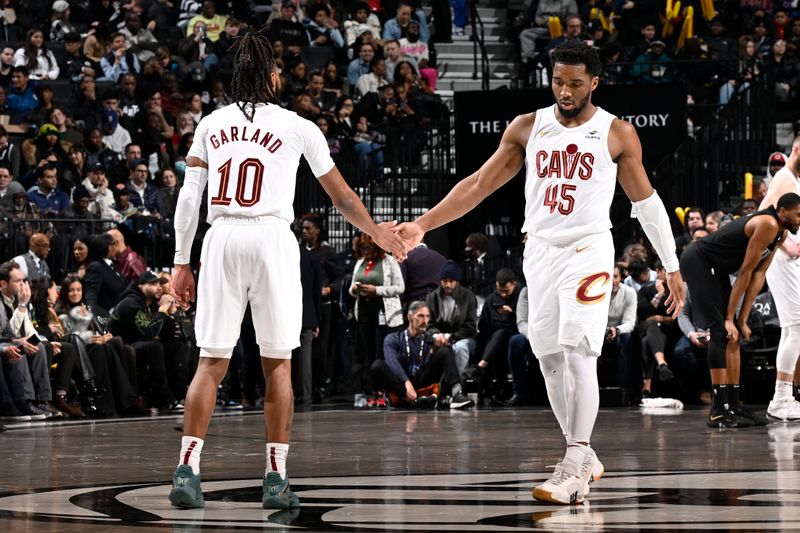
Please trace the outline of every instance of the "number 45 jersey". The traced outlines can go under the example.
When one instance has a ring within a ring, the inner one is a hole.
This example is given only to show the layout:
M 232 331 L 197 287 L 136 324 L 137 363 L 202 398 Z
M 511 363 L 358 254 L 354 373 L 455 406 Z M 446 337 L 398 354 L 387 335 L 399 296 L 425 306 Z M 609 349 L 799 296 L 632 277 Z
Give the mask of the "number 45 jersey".
M 608 149 L 608 140 L 610 128 L 615 116 L 598 107 L 593 117 L 580 127 L 568 128 L 557 122 L 555 105 L 537 111 L 533 128 L 526 147 L 525 220 L 522 231 L 549 244 L 558 246 L 575 242 L 589 235 L 605 232 L 611 228 L 609 213 L 617 181 L 617 165 L 613 162 Z
M 235 103 L 215 111 L 202 119 L 196 130 L 189 156 L 197 157 L 208 163 L 208 223 L 221 216 L 246 217 L 274 216 L 292 222 L 294 218 L 293 205 L 298 164 L 301 156 L 305 156 L 315 176 L 319 177 L 330 171 L 334 166 L 325 137 L 316 125 L 292 112 L 273 104 L 260 104 L 255 107 L 254 121 L 250 122 Z

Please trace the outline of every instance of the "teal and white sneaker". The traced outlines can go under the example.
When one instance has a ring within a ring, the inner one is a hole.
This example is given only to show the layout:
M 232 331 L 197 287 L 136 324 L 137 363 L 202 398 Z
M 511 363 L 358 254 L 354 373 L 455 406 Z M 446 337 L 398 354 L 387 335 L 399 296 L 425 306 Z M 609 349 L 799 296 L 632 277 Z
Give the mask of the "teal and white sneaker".
M 275 472 L 269 472 L 263 482 L 263 490 L 262 509 L 285 509 L 298 508 L 300 505 L 299 498 L 291 491 L 288 479 L 282 479 L 279 473 Z
M 189 465 L 183 464 L 178 466 L 173 476 L 173 487 L 169 495 L 169 499 L 172 505 L 181 508 L 187 509 L 204 507 L 204 500 L 201 488 L 201 480 L 200 475 L 194 475 L 192 469 Z

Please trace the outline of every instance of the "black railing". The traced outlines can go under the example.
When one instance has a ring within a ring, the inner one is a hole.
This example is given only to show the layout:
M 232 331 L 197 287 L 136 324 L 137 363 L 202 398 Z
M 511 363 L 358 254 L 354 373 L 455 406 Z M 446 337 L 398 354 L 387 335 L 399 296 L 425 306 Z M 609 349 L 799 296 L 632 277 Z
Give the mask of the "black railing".
M 471 38 L 473 42 L 473 80 L 478 80 L 478 70 L 479 55 L 480 53 L 480 66 L 481 84 L 482 90 L 490 90 L 490 67 L 487 50 L 485 45 L 484 26 L 478 11 L 477 0 L 469 0 L 470 23 L 472 32 Z

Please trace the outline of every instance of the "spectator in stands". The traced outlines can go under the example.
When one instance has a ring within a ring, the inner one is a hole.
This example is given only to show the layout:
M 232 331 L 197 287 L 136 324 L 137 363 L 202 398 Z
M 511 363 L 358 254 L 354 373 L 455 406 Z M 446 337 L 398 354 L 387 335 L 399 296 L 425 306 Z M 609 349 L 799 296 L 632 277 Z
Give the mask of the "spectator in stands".
M 794 99 L 797 95 L 798 87 L 800 87 L 800 67 L 798 58 L 793 55 L 786 54 L 786 41 L 778 38 L 772 46 L 772 50 L 765 60 L 765 69 L 774 77 L 775 83 L 775 94 L 779 102 L 787 102 Z
M 542 64 L 549 69 L 553 69 L 550 63 L 550 56 L 555 48 L 560 45 L 569 40 L 577 39 L 581 39 L 584 31 L 583 24 L 580 15 L 574 13 L 567 16 L 565 20 L 565 31 L 561 36 L 550 39 L 544 49 L 544 54 L 541 60 Z
M 20 171 L 21 153 L 19 147 L 14 143 L 10 142 L 9 136 L 4 127 L 0 126 L 0 163 L 5 163 L 11 171 L 12 178 L 16 178 L 20 176 Z
M 639 260 L 633 260 L 627 266 L 628 276 L 624 279 L 623 283 L 632 288 L 638 293 L 642 287 L 654 283 L 657 278 L 657 272 L 654 270 L 649 268 L 646 262 Z
M 104 77 L 116 83 L 119 79 L 121 75 L 128 73 L 138 73 L 142 71 L 138 57 L 131 51 L 127 50 L 127 43 L 125 35 L 121 33 L 114 33 L 111 38 L 111 51 L 101 58 L 100 64 Z
M 57 127 L 63 145 L 68 145 L 70 149 L 74 145 L 81 145 L 84 140 L 83 135 L 74 128 L 74 124 L 69 115 L 60 105 L 54 105 L 48 114 L 47 121 Z
M 753 199 L 760 205 L 766 195 L 768 189 L 768 185 L 765 181 L 761 179 L 756 179 L 753 184 Z
M 388 40 L 384 46 L 384 50 L 386 65 L 386 78 L 390 83 L 394 82 L 395 71 L 398 64 L 402 61 L 406 61 L 412 64 L 415 70 L 419 70 L 414 59 L 408 56 L 404 56 L 400 46 L 400 42 L 396 40 Z
M 439 286 L 433 291 L 428 294 L 425 301 L 430 312 L 431 320 L 429 330 L 435 346 L 450 346 L 454 353 L 456 366 L 460 375 L 467 368 L 471 355 L 475 352 L 477 345 L 477 301 L 475 296 L 471 291 L 460 284 L 461 274 L 460 268 L 455 261 L 449 260 L 442 264 L 439 270 Z
M 520 42 L 521 56 L 523 63 L 533 64 L 537 57 L 536 45 L 537 41 L 543 40 L 550 36 L 549 21 L 551 17 L 556 17 L 565 22 L 568 15 L 579 12 L 578 7 L 575 0 L 541 0 L 539 3 L 530 3 L 530 9 L 535 11 L 530 18 L 530 27 L 524 29 L 519 33 Z
M 43 345 L 34 346 L 27 340 L 34 332 L 28 314 L 28 305 L 31 296 L 30 287 L 16 263 L 11 260 L 0 265 L 0 297 L 4 306 L 0 313 L 0 334 L 7 344 L 3 352 L 3 366 L 6 376 L 15 375 L 22 379 L 22 383 L 9 382 L 15 405 L 22 414 L 35 416 L 39 419 L 52 416 L 52 412 L 47 404 L 52 401 L 52 390 L 48 371 L 49 367 L 46 354 Z M 11 365 L 20 365 L 19 372 L 15 372 Z M 8 344 L 16 348 L 10 350 Z
M 349 294 L 356 298 L 354 313 L 358 329 L 358 360 L 354 362 L 353 373 L 356 378 L 355 386 L 363 392 L 373 392 L 370 380 L 370 371 L 372 364 L 380 355 L 384 337 L 388 331 L 402 326 L 403 320 L 400 296 L 404 291 L 405 287 L 398 262 L 391 256 L 377 246 L 369 235 L 363 233 L 358 240 L 358 259 L 354 268 Z
M 771 180 L 778 171 L 786 165 L 787 159 L 786 155 L 781 152 L 774 152 L 769 155 L 767 170 L 767 180 Z
M 82 220 L 85 221 L 95 220 L 97 217 L 89 209 L 90 201 L 90 193 L 83 185 L 78 184 L 72 192 L 72 203 L 58 215 L 62 218 L 74 220 L 70 231 L 74 234 L 86 234 L 91 233 L 93 226 L 89 224 L 78 222 Z
M 205 26 L 205 31 L 208 37 L 212 42 L 216 42 L 219 38 L 224 28 L 227 17 L 216 13 L 216 6 L 213 0 L 205 0 L 202 4 L 201 13 L 190 19 L 187 25 L 187 36 L 191 36 L 194 30 L 194 25 L 198 22 L 202 22 Z
M 707 331 L 699 330 L 694 324 L 692 311 L 691 296 L 687 290 L 683 308 L 678 319 L 678 325 L 683 335 L 677 342 L 673 351 L 673 367 L 680 372 L 681 377 L 687 381 L 686 385 L 691 399 L 696 399 L 703 387 L 700 382 L 703 378 L 698 379 L 698 376 L 708 376 L 702 369 L 702 365 L 698 365 L 698 360 L 707 358 L 707 350 L 711 334 Z
M 71 12 L 69 3 L 65 0 L 56 0 L 52 6 L 52 10 L 50 32 L 50 41 L 63 41 L 65 37 L 68 33 L 77 31 L 69 20 Z
M 87 35 L 83 44 L 83 55 L 91 62 L 91 66 L 95 73 L 93 77 L 99 76 L 102 71 L 100 63 L 103 58 L 111 51 L 111 33 L 105 23 L 98 25 L 95 29 L 94 33 Z
M 676 250 L 679 257 L 687 246 L 692 242 L 691 232 L 695 229 L 704 226 L 705 215 L 702 209 L 698 207 L 693 207 L 685 212 L 683 222 L 684 228 L 684 232 L 675 239 Z
M 309 45 L 307 32 L 301 23 L 295 21 L 293 18 L 295 14 L 296 6 L 291 0 L 282 0 L 280 10 L 280 18 L 272 20 L 267 34 L 270 41 L 281 41 L 285 47 L 287 53 L 291 56 L 298 56 L 302 48 Z
M 322 73 L 315 71 L 309 76 L 309 80 L 306 88 L 306 92 L 311 99 L 313 104 L 320 112 L 328 115 L 332 115 L 336 102 L 335 96 L 330 92 L 324 91 L 324 79 Z
M 24 254 L 14 257 L 13 260 L 16 264 L 24 279 L 29 280 L 37 280 L 51 277 L 50 269 L 46 261 L 50 252 L 51 244 L 50 238 L 46 235 L 42 233 L 34 233 L 29 240 L 29 250 Z
M 157 177 L 159 183 L 158 188 L 165 209 L 164 213 L 164 217 L 172 220 L 174 217 L 177 200 L 180 189 L 177 176 L 175 172 L 172 168 L 166 168 L 161 171 Z
M 387 86 L 388 82 L 385 78 L 386 70 L 386 64 L 384 59 L 375 55 L 370 62 L 370 72 L 359 77 L 356 83 L 355 90 L 356 96 L 362 97 L 369 93 L 377 93 L 379 87 Z
M 358 1 L 354 3 L 352 11 L 352 19 L 348 20 L 344 22 L 345 36 L 346 46 L 351 46 L 362 32 L 365 25 L 372 34 L 374 39 L 379 40 L 381 37 L 381 27 L 379 17 L 371 12 L 368 2 Z
M 107 234 L 102 234 L 92 238 L 89 244 L 89 262 L 83 279 L 84 297 L 87 304 L 93 306 L 99 306 L 106 314 L 118 304 L 121 295 L 127 286 L 127 282 L 119 270 L 114 260 L 116 252 L 116 246 L 111 235 Z
M 171 295 L 162 295 L 157 276 L 150 272 L 144 272 L 123 294 L 111 317 L 109 328 L 112 333 L 121 337 L 126 344 L 132 345 L 136 353 L 140 391 L 148 397 L 147 403 L 170 412 L 183 412 L 183 405 L 175 397 L 168 383 L 164 348 L 158 337 L 162 330 L 167 315 L 173 315 L 177 310 L 176 303 Z M 142 389 L 145 382 L 152 388 L 147 395 Z
M 7 109 L 11 116 L 11 124 L 17 124 L 24 121 L 28 114 L 38 107 L 38 98 L 36 95 L 36 83 L 29 80 L 29 72 L 27 66 L 16 66 L 12 69 L 11 82 L 7 97 Z
M 657 40 L 652 42 L 649 50 L 637 58 L 636 63 L 631 70 L 631 77 L 635 80 L 641 81 L 647 83 L 669 83 L 673 80 L 674 74 L 673 69 L 671 65 L 673 61 L 665 52 L 666 46 L 663 41 Z
M 104 135 L 103 142 L 113 151 L 121 154 L 127 145 L 131 144 L 132 140 L 129 132 L 119 124 L 117 111 L 110 109 L 105 109 L 103 116 L 103 121 L 102 126 Z
M 738 209 L 739 214 L 743 216 L 749 215 L 755 212 L 758 208 L 758 204 L 755 200 L 751 199 L 745 199 L 741 205 Z
M 72 271 L 77 277 L 82 279 L 85 274 L 86 268 L 88 265 L 88 245 L 87 247 L 88 238 L 84 236 L 80 236 L 73 242 L 72 251 L 73 266 Z
M 39 164 L 44 160 L 52 160 L 57 168 L 62 168 L 67 161 L 67 155 L 64 151 L 60 142 L 60 133 L 57 127 L 52 124 L 47 123 L 40 125 L 37 135 L 33 140 L 27 138 L 22 144 L 22 153 L 29 168 L 33 168 Z
M 361 76 L 370 72 L 370 65 L 375 55 L 375 45 L 371 43 L 366 42 L 361 44 L 359 51 L 359 57 L 350 61 L 348 68 L 348 76 L 347 78 L 350 85 L 355 86 L 358 80 Z
M 304 62 L 298 58 L 291 60 L 288 66 L 288 75 L 286 78 L 283 89 L 284 98 L 288 100 L 296 96 L 304 91 L 308 84 L 306 77 L 306 66 Z
M 152 217 L 161 218 L 165 212 L 165 208 L 157 186 L 153 184 L 149 183 L 149 172 L 147 164 L 144 160 L 139 160 L 133 165 L 132 172 L 126 186 L 131 195 L 130 200 L 133 205 L 137 207 L 143 207 Z
M 118 229 L 114 228 L 107 231 L 107 233 L 112 239 L 111 243 L 112 249 L 111 255 L 117 266 L 118 270 L 125 279 L 129 281 L 134 281 L 147 270 L 146 263 L 143 258 L 136 253 L 130 246 L 126 244 L 123 233 Z
M 113 218 L 123 223 L 130 228 L 133 228 L 133 219 L 139 215 L 139 208 L 130 203 L 130 191 L 126 188 L 116 188 L 112 190 L 114 201 L 112 208 L 116 214 Z
M 206 28 L 203 22 L 199 21 L 194 23 L 194 29 L 192 34 L 181 40 L 178 46 L 178 53 L 187 64 L 187 68 L 191 69 L 196 68 L 197 62 L 201 62 L 203 70 L 207 73 L 215 72 L 219 63 L 219 59 L 214 44 L 207 35 Z
M 727 35 L 725 21 L 723 14 L 717 14 L 711 21 L 709 25 L 710 34 L 704 39 L 711 53 L 711 58 L 724 61 L 736 59 L 738 52 L 737 43 Z M 732 70 L 733 64 L 719 66 L 725 72 Z
M 5 213 L 9 213 L 11 211 L 12 201 L 12 196 L 11 194 L 12 188 L 9 187 L 12 182 L 13 177 L 12 177 L 9 166 L 4 162 L 0 162 L 0 207 Z
M 337 49 L 344 48 L 344 39 L 338 27 L 338 24 L 335 19 L 331 17 L 331 11 L 329 7 L 322 3 L 318 3 L 309 8 L 308 13 L 309 17 L 306 21 L 306 28 L 308 35 L 308 40 L 311 47 L 323 47 L 325 46 Z
M 637 310 L 640 323 L 638 327 L 639 335 L 642 341 L 642 374 L 643 378 L 642 395 L 645 399 L 652 396 L 652 380 L 657 369 L 659 381 L 664 382 L 672 380 L 675 376 L 666 361 L 666 352 L 668 344 L 673 347 L 679 332 L 675 319 L 667 311 L 666 300 L 669 296 L 669 290 L 666 284 L 666 271 L 659 263 L 656 267 L 658 277 L 654 283 L 643 286 L 638 292 L 638 299 Z
M 229 52 L 234 43 L 239 36 L 241 31 L 244 26 L 239 18 L 231 16 L 226 21 L 224 29 L 214 47 L 217 55 L 220 60 L 220 72 L 224 79 L 229 81 L 232 76 L 234 59 L 234 54 Z
M 96 163 L 100 163 L 103 167 L 107 175 L 120 163 L 121 157 L 107 146 L 103 141 L 101 132 L 99 128 L 93 127 L 88 130 L 85 137 L 85 144 L 87 156 L 86 159 L 88 167 L 94 167 Z
M 0 85 L 4 88 L 8 87 L 11 81 L 12 69 L 14 65 L 14 49 L 8 46 L 0 48 Z
M 427 42 L 421 40 L 420 27 L 416 21 L 412 20 L 409 23 L 405 36 L 399 40 L 402 55 L 412 58 L 415 61 L 421 77 L 425 79 L 428 85 L 435 91 L 438 76 L 437 71 L 429 65 L 429 50 Z
M 56 58 L 58 62 L 60 71 L 60 77 L 77 83 L 85 73 L 95 77 L 97 73 L 92 66 L 92 62 L 84 56 L 81 50 L 82 41 L 80 35 L 76 32 L 70 32 L 65 35 L 64 39 L 65 47 L 63 55 Z
M 418 10 L 413 13 L 413 20 L 412 17 L 412 5 L 402 0 L 398 5 L 395 18 L 387 20 L 383 28 L 383 38 L 386 40 L 394 39 L 398 41 L 407 36 L 409 25 L 412 20 L 419 24 L 420 34 L 419 40 L 424 43 L 428 43 L 430 39 L 430 34 L 428 28 L 426 19 L 423 10 Z
M 37 185 L 28 194 L 29 198 L 39 209 L 42 215 L 47 216 L 55 215 L 65 209 L 69 204 L 69 198 L 67 194 L 57 189 L 58 179 L 58 169 L 56 165 L 48 163 L 38 167 L 33 174 L 37 180 Z
M 510 339 L 517 331 L 516 309 L 520 291 L 515 275 L 509 268 L 501 268 L 497 273 L 495 279 L 495 291 L 486 298 L 478 322 L 478 345 L 477 352 L 480 357 L 479 362 L 469 367 L 464 373 L 465 377 L 472 379 L 480 384 L 482 396 L 488 395 L 502 402 L 507 385 L 508 343 Z M 493 391 L 488 390 L 492 374 L 497 379 L 497 388 Z
M 141 65 L 155 55 L 154 51 L 160 44 L 152 32 L 147 28 L 143 28 L 140 15 L 134 12 L 130 12 L 125 15 L 125 22 L 124 27 L 120 30 L 120 34 L 124 35 L 126 44 L 126 49 L 136 54 Z
M 464 274 L 464 282 L 477 296 L 485 298 L 496 288 L 496 280 L 493 281 L 494 276 L 501 265 L 497 258 L 488 255 L 489 241 L 487 236 L 482 233 L 472 233 L 466 238 L 464 251 L 465 257 L 462 267 Z
M 338 67 L 334 61 L 331 61 L 326 64 L 323 75 L 324 77 L 324 91 L 329 92 L 335 95 L 337 99 L 344 95 L 349 94 L 350 86 L 349 80 L 338 75 Z
M 37 28 L 33 28 L 27 31 L 25 42 L 23 46 L 14 53 L 14 63 L 16 67 L 25 66 L 28 70 L 30 79 L 35 80 L 54 80 L 58 78 L 60 71 L 57 62 L 53 53 L 45 48 L 44 43 L 44 35 L 41 29 Z
M 531 393 L 529 384 L 531 370 L 537 365 L 528 337 L 528 311 L 529 305 L 527 287 L 523 287 L 520 292 L 516 309 L 517 332 L 509 338 L 508 349 L 508 363 L 512 378 L 512 395 L 505 403 L 510 406 L 517 406 L 531 404 Z
M 633 333 L 636 323 L 638 299 L 637 292 L 632 288 L 622 283 L 622 273 L 619 266 L 615 266 L 613 279 L 605 341 L 602 350 L 602 355 L 606 357 L 616 357 L 618 370 L 617 377 L 617 385 L 625 390 L 630 389 L 634 364 L 634 356 L 635 352 L 633 343 L 634 337 Z
M 373 362 L 371 368 L 372 379 L 378 389 L 387 391 L 398 398 L 400 405 L 409 405 L 414 407 L 429 408 L 437 407 L 438 399 L 437 393 L 422 395 L 418 395 L 418 390 L 427 388 L 435 384 L 442 383 L 452 396 L 450 407 L 454 409 L 470 407 L 475 404 L 463 393 L 461 379 L 455 364 L 455 356 L 449 346 L 434 344 L 426 333 L 431 313 L 423 301 L 415 301 L 410 304 L 407 316 L 409 325 L 407 329 L 389 334 L 384 341 L 384 359 L 379 359 Z
M 80 83 L 80 92 L 76 98 L 75 114 L 76 118 L 83 120 L 87 128 L 96 127 L 101 127 L 103 108 L 96 92 L 96 80 L 92 77 L 88 75 L 84 75 Z
M 706 216 L 705 223 L 705 227 L 709 233 L 713 233 L 719 229 L 721 220 L 725 212 L 717 210 L 710 213 Z

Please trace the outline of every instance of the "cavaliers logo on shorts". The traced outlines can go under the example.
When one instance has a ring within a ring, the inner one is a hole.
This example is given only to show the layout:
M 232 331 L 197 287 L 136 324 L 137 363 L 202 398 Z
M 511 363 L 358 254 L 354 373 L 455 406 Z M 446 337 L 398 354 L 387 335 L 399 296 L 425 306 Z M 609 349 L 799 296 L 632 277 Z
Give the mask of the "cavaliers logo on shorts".
M 579 283 L 576 293 L 576 300 L 580 303 L 586 305 L 593 305 L 601 302 L 606 298 L 607 291 L 598 292 L 597 288 L 607 285 L 611 279 L 611 275 L 606 272 L 600 272 L 584 277 Z

